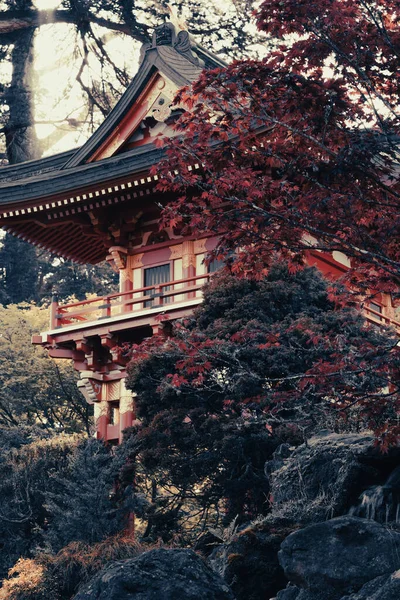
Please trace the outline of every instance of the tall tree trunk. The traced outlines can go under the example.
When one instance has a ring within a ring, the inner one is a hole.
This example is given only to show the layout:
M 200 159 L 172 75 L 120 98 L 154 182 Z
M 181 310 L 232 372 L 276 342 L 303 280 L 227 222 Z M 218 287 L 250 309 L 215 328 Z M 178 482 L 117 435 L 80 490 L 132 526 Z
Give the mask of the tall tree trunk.
M 9 106 L 9 119 L 5 130 L 6 140 L 7 156 L 10 164 L 13 164 L 40 157 L 40 149 L 34 126 L 33 83 L 33 42 L 36 28 L 29 28 L 20 32 L 12 51 L 12 64 L 13 68 L 11 85 L 7 94 L 7 102 Z

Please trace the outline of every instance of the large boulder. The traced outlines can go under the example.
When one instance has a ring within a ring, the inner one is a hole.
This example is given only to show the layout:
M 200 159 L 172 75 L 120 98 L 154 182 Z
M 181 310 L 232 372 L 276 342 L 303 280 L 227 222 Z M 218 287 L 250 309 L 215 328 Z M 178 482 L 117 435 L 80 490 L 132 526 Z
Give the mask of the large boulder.
M 297 586 L 290 586 L 284 590 L 278 593 L 278 594 L 274 600 L 326 600 L 328 598 L 324 592 L 317 592 L 298 588 Z
M 296 586 L 289 586 L 283 590 L 278 593 L 275 600 L 298 600 L 298 597 L 301 592 L 300 588 Z
M 349 512 L 350 508 L 358 504 L 361 493 L 368 487 L 384 483 L 390 473 L 398 463 L 400 448 L 395 448 L 385 455 L 376 448 L 373 435 L 368 433 L 356 434 L 335 434 L 327 432 L 314 437 L 288 454 L 286 447 L 285 452 L 266 464 L 266 472 L 270 479 L 274 514 L 290 518 L 306 523 L 326 520 Z
M 379 577 L 366 584 L 356 593 L 349 596 L 345 596 L 341 600 L 400 600 L 400 569 L 388 577 L 386 576 Z
M 191 550 L 171 549 L 156 549 L 145 553 L 138 557 L 113 563 L 101 571 L 75 596 L 73 600 L 200 600 L 234 600 L 234 596 L 224 581 L 206 565 L 202 559 Z
M 312 525 L 293 533 L 286 538 L 279 553 L 279 560 L 289 581 L 304 590 L 310 591 L 311 595 L 299 595 L 299 600 L 318 597 L 318 594 L 324 594 L 324 598 L 340 598 L 344 595 L 356 592 L 367 582 L 382 575 L 388 575 L 400 568 L 400 533 L 387 529 L 378 523 L 355 517 L 345 516 Z
M 283 570 L 278 561 L 278 552 L 282 542 L 297 526 L 288 520 L 267 518 L 253 523 L 236 533 L 228 543 L 218 545 L 209 557 L 209 563 L 214 570 L 222 575 L 225 581 L 231 588 L 237 600 L 263 600 L 272 596 L 285 585 L 286 581 Z

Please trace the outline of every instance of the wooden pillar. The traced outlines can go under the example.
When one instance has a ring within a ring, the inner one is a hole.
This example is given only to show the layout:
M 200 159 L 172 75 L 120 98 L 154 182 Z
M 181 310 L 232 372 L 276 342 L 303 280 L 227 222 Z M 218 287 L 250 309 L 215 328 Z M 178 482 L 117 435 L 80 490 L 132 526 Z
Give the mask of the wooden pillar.
M 120 292 L 122 293 L 129 292 L 133 290 L 133 284 L 131 272 L 128 268 L 126 268 L 120 271 Z M 132 299 L 132 294 L 127 294 L 122 296 L 121 300 L 122 304 L 122 313 L 129 312 L 132 310 L 132 305 L 129 304 L 125 305 L 125 303 Z
M 133 289 L 132 275 L 129 272 L 128 268 L 126 268 L 120 271 L 120 292 L 122 293 L 132 291 Z
M 194 250 L 194 241 L 184 241 L 182 244 L 182 257 L 183 279 L 196 276 L 196 258 Z M 190 287 L 194 286 L 196 282 L 192 281 L 185 285 Z M 189 293 L 188 298 L 195 297 L 195 293 Z
M 59 325 L 58 309 L 59 310 L 58 298 L 56 294 L 53 294 L 50 307 L 50 329 L 54 329 L 58 327 Z
M 97 439 L 107 440 L 107 427 L 109 424 L 110 415 L 109 417 L 109 406 L 107 400 L 102 401 L 94 404 L 94 414 L 96 429 L 96 435 Z
M 121 443 L 123 436 L 123 431 L 128 428 L 132 426 L 135 416 L 134 398 L 132 392 L 126 388 L 125 383 L 125 379 L 121 379 L 120 382 L 120 436 L 119 440 Z
M 131 269 L 129 267 L 128 252 L 127 248 L 119 246 L 109 248 L 110 254 L 107 259 L 115 271 L 119 272 L 119 289 L 120 293 L 123 293 L 131 291 L 133 286 Z M 128 304 L 128 307 L 122 306 L 122 312 L 126 312 L 132 309 Z M 122 303 L 131 297 L 128 295 L 122 297 Z
M 393 302 L 391 294 L 383 292 L 382 293 L 381 295 L 382 299 L 382 304 L 384 309 L 383 311 L 385 316 L 391 319 L 395 319 L 396 317 L 395 309 L 393 305 Z

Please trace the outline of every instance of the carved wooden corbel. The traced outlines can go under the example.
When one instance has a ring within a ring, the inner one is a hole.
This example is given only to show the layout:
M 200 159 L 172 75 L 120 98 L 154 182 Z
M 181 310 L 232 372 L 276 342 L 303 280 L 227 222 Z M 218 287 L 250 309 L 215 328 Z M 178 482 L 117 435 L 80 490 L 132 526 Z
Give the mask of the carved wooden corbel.
M 106 259 L 111 265 L 114 270 L 118 272 L 126 268 L 127 256 L 128 251 L 126 248 L 119 246 L 114 246 L 109 249 L 110 254 L 108 255 Z

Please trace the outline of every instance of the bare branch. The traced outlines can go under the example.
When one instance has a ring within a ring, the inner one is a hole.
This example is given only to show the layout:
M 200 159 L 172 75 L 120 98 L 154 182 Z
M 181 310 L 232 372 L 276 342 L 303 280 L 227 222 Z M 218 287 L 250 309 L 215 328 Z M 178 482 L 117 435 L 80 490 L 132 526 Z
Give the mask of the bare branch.
M 0 44 L 8 44 L 13 42 L 13 38 L 17 36 L 19 31 L 34 27 L 39 27 L 43 25 L 61 23 L 68 23 L 82 26 L 82 15 L 68 10 L 44 10 L 46 11 L 34 10 L 18 11 L 10 10 L 0 14 Z M 123 33 L 141 42 L 149 41 L 148 26 L 139 23 L 133 30 L 129 25 L 104 18 L 89 12 L 85 15 L 87 24 L 92 23 L 110 30 Z

